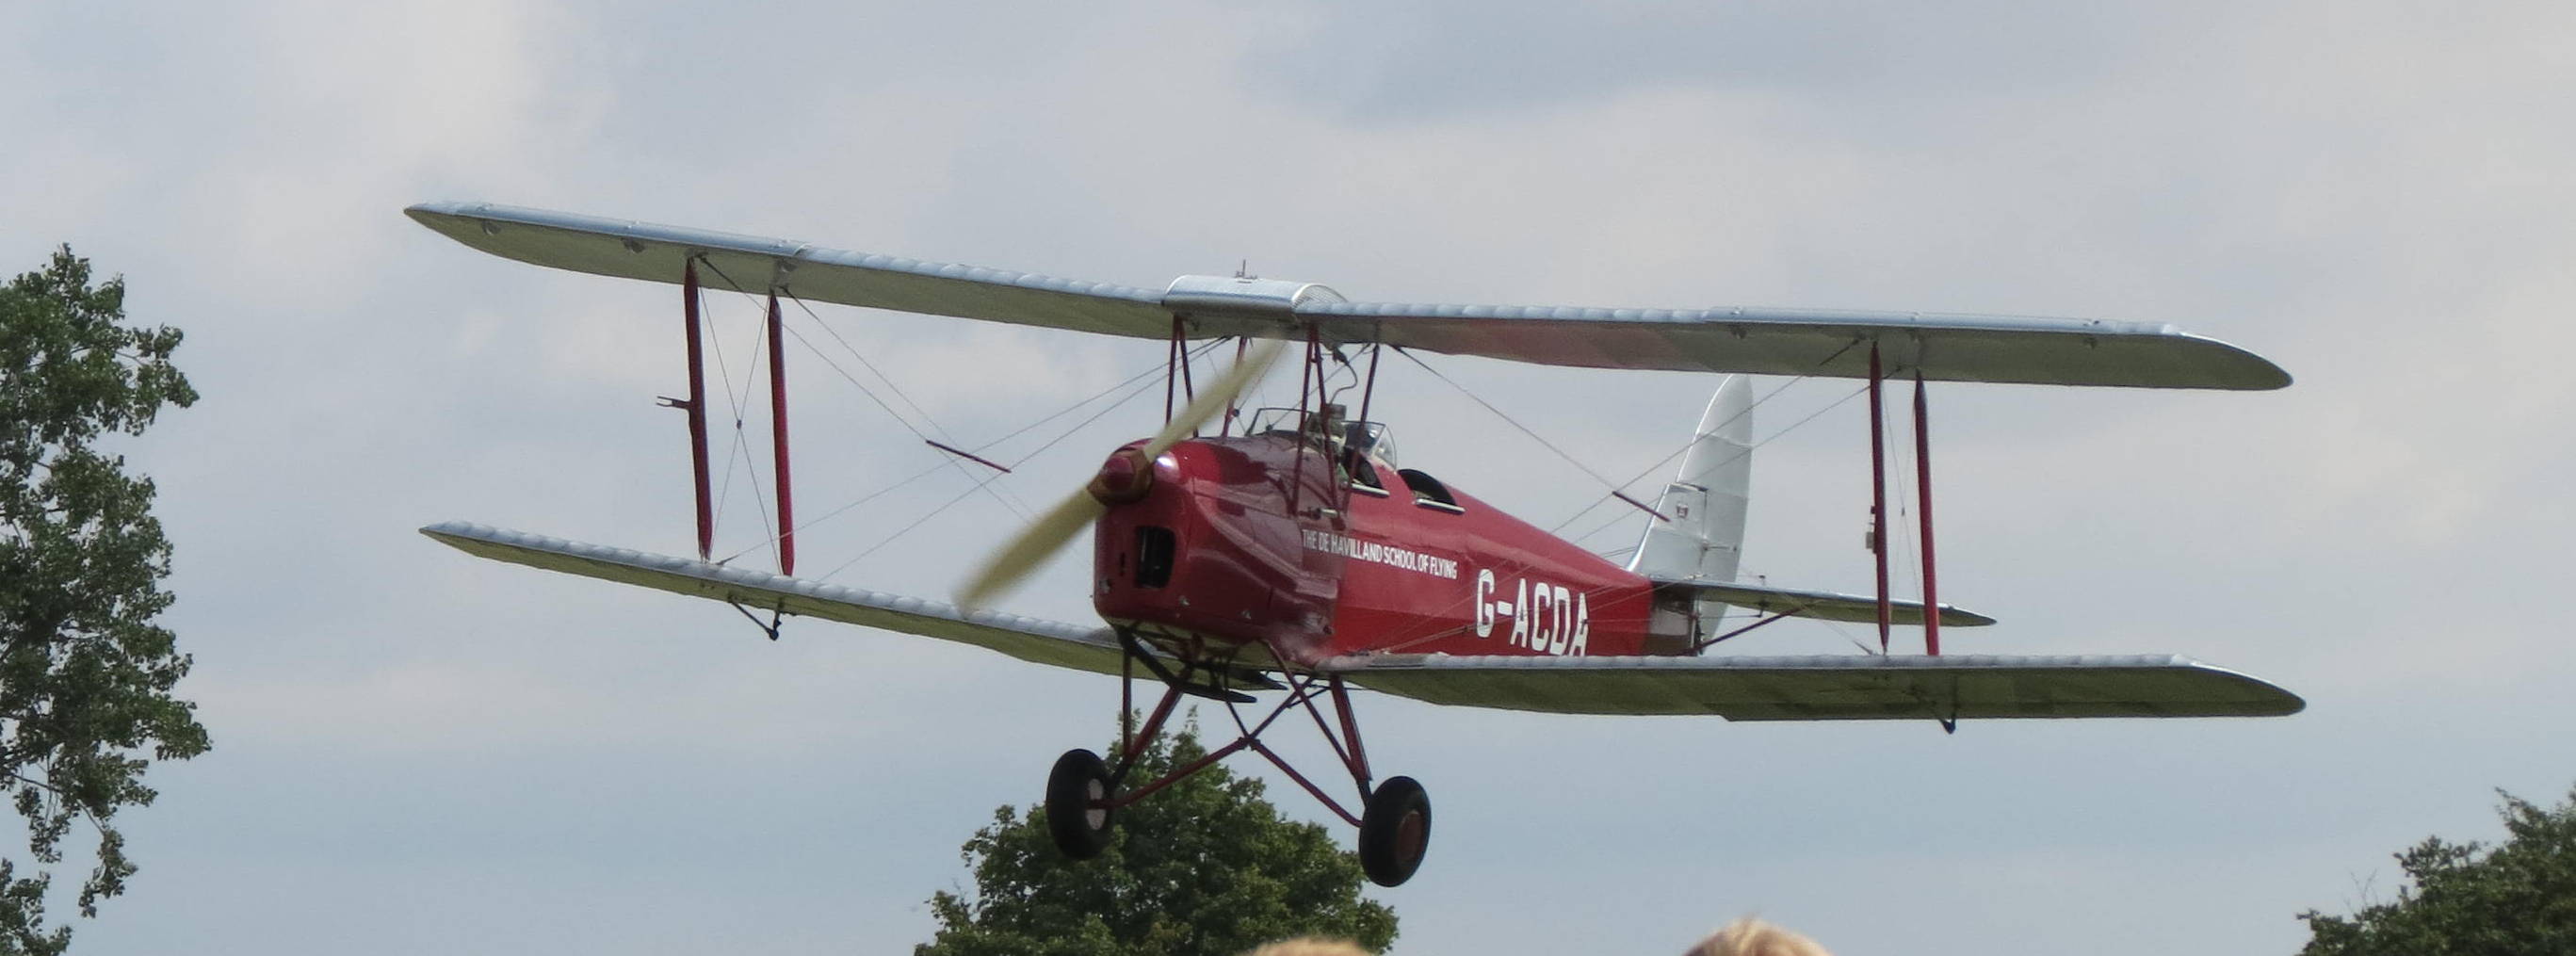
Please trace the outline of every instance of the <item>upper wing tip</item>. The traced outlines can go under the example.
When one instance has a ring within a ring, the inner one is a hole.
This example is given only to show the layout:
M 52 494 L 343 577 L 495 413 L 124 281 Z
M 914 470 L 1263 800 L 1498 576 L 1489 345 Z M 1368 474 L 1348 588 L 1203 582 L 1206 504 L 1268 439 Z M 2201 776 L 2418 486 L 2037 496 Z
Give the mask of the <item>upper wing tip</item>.
M 478 204 L 456 201 L 423 201 L 406 206 L 403 211 L 406 216 L 420 222 L 427 224 L 435 220 L 459 218 L 467 214 L 467 210 Z
M 2219 339 L 2185 332 L 2177 334 L 2204 348 L 2214 350 L 2225 358 L 2225 367 L 2221 370 L 2222 380 L 2217 387 L 2227 390 L 2248 391 L 2266 391 L 2284 389 L 2293 383 L 2292 375 L 2275 362 L 2253 351 Z
M 466 548 L 469 544 L 495 541 L 501 533 L 500 529 L 469 521 L 451 520 L 423 526 L 417 529 L 417 533 L 451 547 Z

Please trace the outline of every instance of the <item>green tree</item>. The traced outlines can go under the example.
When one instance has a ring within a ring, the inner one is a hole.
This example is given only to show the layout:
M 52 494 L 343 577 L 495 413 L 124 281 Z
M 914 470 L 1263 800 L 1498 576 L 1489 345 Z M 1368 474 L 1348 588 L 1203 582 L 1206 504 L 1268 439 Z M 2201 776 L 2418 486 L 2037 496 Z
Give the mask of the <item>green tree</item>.
M 98 900 L 119 894 L 135 869 L 113 820 L 120 807 L 150 804 L 156 793 L 140 781 L 150 760 L 187 759 L 208 749 L 207 732 L 193 719 L 193 705 L 169 694 L 191 663 L 154 619 L 172 600 L 159 586 L 169 570 L 170 547 L 150 509 L 155 489 L 148 479 L 125 473 L 123 459 L 93 447 L 103 435 L 140 433 L 165 405 L 188 406 L 197 395 L 168 358 L 182 338 L 178 329 L 124 325 L 122 280 L 92 285 L 89 264 L 63 247 L 43 270 L 21 274 L 0 291 L 0 789 L 25 819 L 34 866 L 26 876 L 14 860 L 0 859 L 0 954 L 52 954 L 67 948 L 71 928 L 45 926 L 43 904 L 67 836 L 81 822 L 96 832 L 95 864 L 77 894 L 80 914 L 95 917 Z
M 2313 910 L 2301 914 L 2313 933 L 2301 956 L 2513 956 L 2576 953 L 2576 790 L 2563 805 L 2546 809 L 2504 793 L 2500 813 L 2509 836 L 2492 849 L 2475 842 L 2454 844 L 2434 836 L 2396 856 L 2411 886 L 2401 888 L 2395 902 L 2368 906 L 2350 917 L 2328 916 Z
M 1006 804 L 962 848 L 977 883 L 972 899 L 942 890 L 930 900 L 940 927 L 933 941 L 916 947 L 914 956 L 1234 956 L 1263 943 L 1304 935 L 1347 938 L 1379 951 L 1395 938 L 1397 918 L 1390 908 L 1359 896 L 1364 876 L 1355 855 L 1339 849 L 1321 825 L 1284 820 L 1264 798 L 1264 784 L 1216 765 L 1118 811 L 1109 846 L 1098 858 L 1078 862 L 1065 858 L 1052 843 L 1041 806 L 1021 812 Z M 1129 780 L 1151 780 L 1206 753 L 1191 729 L 1155 741 Z

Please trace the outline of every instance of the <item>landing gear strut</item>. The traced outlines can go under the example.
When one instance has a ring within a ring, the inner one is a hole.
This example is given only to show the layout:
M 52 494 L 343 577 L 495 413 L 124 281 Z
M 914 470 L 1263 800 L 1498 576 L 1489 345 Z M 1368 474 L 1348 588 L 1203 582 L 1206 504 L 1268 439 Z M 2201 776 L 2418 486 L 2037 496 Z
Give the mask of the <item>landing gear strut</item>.
M 1122 741 L 1114 765 L 1088 750 L 1073 750 L 1060 757 L 1049 777 L 1045 800 L 1050 832 L 1059 849 L 1074 860 L 1096 857 L 1107 845 L 1114 812 L 1244 749 L 1258 753 L 1342 819 L 1359 827 L 1358 849 L 1365 873 L 1378 885 L 1392 887 L 1409 880 L 1424 858 L 1430 833 L 1431 809 L 1422 786 L 1410 778 L 1398 775 L 1374 786 L 1345 683 L 1336 675 L 1288 674 L 1285 698 L 1256 723 L 1247 723 L 1239 707 L 1251 699 L 1226 688 L 1225 677 L 1214 669 L 1203 673 L 1193 664 L 1174 674 L 1130 642 L 1131 661 L 1141 656 L 1166 684 L 1165 694 L 1140 729 L 1122 725 Z M 1238 738 L 1155 780 L 1129 786 L 1125 781 L 1184 693 L 1221 700 L 1240 732 Z M 1304 710 L 1355 781 L 1361 800 L 1361 813 L 1356 815 L 1261 742 L 1260 735 L 1290 710 Z M 1122 714 L 1132 714 L 1132 691 L 1122 695 Z

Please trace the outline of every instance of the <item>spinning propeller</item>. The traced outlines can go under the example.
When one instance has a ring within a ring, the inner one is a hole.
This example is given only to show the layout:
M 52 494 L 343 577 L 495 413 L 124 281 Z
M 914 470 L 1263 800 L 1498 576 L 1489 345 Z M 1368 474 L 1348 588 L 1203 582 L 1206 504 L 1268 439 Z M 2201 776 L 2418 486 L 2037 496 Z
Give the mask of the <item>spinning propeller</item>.
M 1008 544 L 994 553 L 958 592 L 958 605 L 964 609 L 977 609 L 1015 586 L 1115 504 L 1138 500 L 1150 486 L 1152 462 L 1234 401 L 1266 371 L 1284 347 L 1279 340 L 1266 340 L 1258 344 L 1220 378 L 1166 423 L 1165 427 L 1142 448 L 1115 454 L 1092 481 L 1043 514 Z

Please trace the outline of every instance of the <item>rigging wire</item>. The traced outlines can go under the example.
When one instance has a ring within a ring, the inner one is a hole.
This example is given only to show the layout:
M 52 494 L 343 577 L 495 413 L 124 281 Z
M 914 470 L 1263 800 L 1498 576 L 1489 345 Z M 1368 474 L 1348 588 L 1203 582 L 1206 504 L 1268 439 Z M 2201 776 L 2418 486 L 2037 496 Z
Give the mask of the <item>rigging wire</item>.
M 941 438 L 955 444 L 954 436 L 904 392 L 896 382 L 866 358 L 803 300 L 790 292 L 786 296 L 820 328 L 909 407 Z M 847 371 L 800 333 L 789 330 L 801 344 L 919 438 L 927 442 L 933 439 Z M 1009 493 L 1009 486 L 997 486 L 996 498 L 1026 521 L 1033 516 L 1026 503 Z M 978 478 L 951 457 L 948 462 L 971 479 Z
M 1119 382 L 1010 432 L 969 449 L 978 452 L 983 452 L 1071 413 L 1160 372 L 1163 364 L 1158 362 L 1153 366 L 1138 372 Z M 795 529 L 801 532 L 949 467 L 949 463 L 943 461 L 882 488 L 867 493 L 854 500 L 799 523 Z M 753 549 L 747 548 L 727 558 L 737 557 Z
M 750 474 L 756 506 L 762 513 L 760 519 L 764 530 L 772 531 L 771 542 L 777 538 L 768 515 L 765 497 L 758 489 L 759 475 L 757 464 L 750 460 L 744 430 L 744 408 L 748 403 L 749 390 L 756 377 L 753 373 L 759 366 L 760 343 L 765 339 L 765 331 L 755 333 L 753 362 L 746 370 L 746 378 L 742 391 L 737 395 L 730 378 L 729 366 L 724 357 L 721 333 L 710 328 L 704 336 L 716 358 L 719 369 L 722 391 L 728 402 L 733 425 L 733 433 L 710 521 L 718 524 L 730 500 L 730 485 L 735 475 L 735 466 L 739 462 Z M 701 257 L 701 261 L 738 292 L 743 290 L 711 262 Z M 710 315 L 709 327 L 715 325 Z
M 1720 464 L 1730 463 L 1750 454 L 1755 450 L 1781 438 L 1867 391 L 1864 386 L 1820 408 L 1753 444 Z M 1578 544 L 1629 520 L 1629 515 L 1615 514 L 1611 520 L 1571 539 Z M 1551 535 L 1556 533 L 1610 500 L 1606 495 L 1550 530 Z M 1629 480 L 1631 484 L 1653 472 L 1687 451 L 1689 444 L 1685 444 L 1683 450 L 1672 453 L 1648 468 L 1637 477 Z M 1766 401 L 1787 388 L 1785 384 L 1761 400 Z M 1761 402 L 1757 402 L 1745 410 L 1746 415 Z
M 897 414 L 854 376 L 818 348 L 800 332 L 782 325 L 783 329 L 825 365 L 861 391 L 915 435 L 926 442 L 931 441 L 930 437 Z M 1023 503 L 1014 498 L 1005 498 L 997 492 L 994 497 L 1006 508 L 1026 520 L 1032 516 Z M 941 468 L 953 467 L 972 480 L 981 477 L 965 470 L 953 457 L 942 454 Z M 944 429 L 940 433 L 946 437 Z
M 1564 451 L 1478 395 L 1468 390 L 1418 358 L 1409 350 L 1399 346 L 1395 351 L 1487 410 L 1586 474 L 1617 492 L 1624 489 L 1568 453 Z
M 1697 434 L 1684 442 L 1676 449 L 1646 467 L 1618 487 L 1622 490 L 1662 469 L 1671 462 L 1685 454 L 1697 443 Z M 1738 419 L 1751 414 L 1754 410 L 1769 402 L 1799 382 L 1806 380 L 1809 376 L 1802 375 L 1791 377 L 1751 403 L 1741 412 L 1720 423 L 1720 427 L 1732 423 Z M 1551 535 L 1560 532 L 1566 527 L 1588 514 L 1595 508 L 1614 500 L 1613 495 L 1602 495 L 1550 529 Z M 1775 434 L 1773 439 L 1804 424 L 1816 415 L 1810 415 Z M 1750 454 L 1751 449 L 1757 446 L 1750 446 L 1743 452 L 1718 464 L 1729 464 L 1745 455 Z M 1764 439 L 1766 443 L 1771 439 Z
M 767 336 L 765 323 L 756 327 L 750 361 L 741 390 L 737 393 L 732 383 L 721 345 L 721 334 L 713 330 L 714 320 L 710 314 L 707 324 L 711 327 L 705 337 L 716 357 L 725 396 L 729 403 L 733 426 L 733 434 L 722 479 L 717 489 L 711 523 L 719 525 L 730 501 L 730 486 L 735 474 L 735 463 L 740 462 L 748 474 L 762 529 L 768 533 L 767 540 L 729 556 L 721 564 L 764 545 L 774 546 L 783 536 L 771 520 L 765 494 L 760 489 L 760 475 L 757 463 L 748 452 L 748 442 L 745 432 L 745 413 L 750 391 L 756 381 Z M 704 264 L 730 287 L 757 305 L 760 301 L 744 289 L 710 259 L 698 255 L 697 261 Z
M 849 381 L 890 416 L 918 437 L 928 442 L 930 436 L 926 434 L 908 418 L 896 410 L 875 393 L 810 342 L 804 339 L 801 333 L 794 333 L 800 343 L 845 379 Z M 856 357 L 907 405 L 913 408 L 931 428 L 946 437 L 948 432 L 908 397 L 892 379 L 887 377 L 843 340 L 843 345 Z M 767 304 L 711 261 L 702 258 L 709 268 L 728 286 L 754 304 L 762 307 L 765 314 Z M 1025 503 L 1004 496 L 1000 490 L 991 491 L 996 500 L 1026 519 L 1029 515 Z M 795 301 L 802 310 L 827 332 L 839 338 L 805 302 L 791 293 L 784 297 L 791 301 Z M 748 396 L 751 383 L 756 377 L 747 372 L 742 401 L 736 405 L 736 424 L 738 435 L 742 427 L 740 407 L 748 402 Z M 962 464 L 955 464 L 952 458 L 949 462 L 972 481 L 975 477 L 972 473 L 966 472 Z M 753 470 L 755 483 L 758 479 L 756 466 Z M 722 372 L 722 358 L 719 350 L 719 365 Z M 731 387 L 728 380 L 727 389 L 730 397 Z M 728 468 L 728 484 L 730 479 L 730 462 Z
M 826 322 L 803 299 L 788 291 L 786 297 L 793 302 L 813 320 L 817 326 L 838 343 L 854 359 L 894 391 L 897 397 L 943 438 L 950 438 L 951 434 L 904 392 L 900 388 L 891 377 L 886 375 Z
M 1889 495 L 1894 512 L 1891 518 L 1891 526 L 1894 532 L 1890 550 L 1891 563 L 1901 562 L 1902 573 L 1909 579 L 1918 598 L 1923 594 L 1922 564 L 1920 556 L 1919 527 L 1913 519 L 1913 511 L 1920 505 L 1912 494 L 1902 493 L 1903 489 L 1920 488 L 1915 482 L 1901 481 L 1896 483 L 1901 492 Z M 1916 457 L 1912 442 L 1896 443 L 1896 416 L 1887 416 L 1884 426 L 1887 433 L 1884 438 L 1892 452 L 1889 463 L 1900 477 L 1917 474 Z
M 827 580 L 881 549 L 972 495 L 976 489 L 970 489 L 919 515 L 915 520 L 898 529 L 823 575 L 821 579 Z M 1152 391 L 1153 383 L 1149 381 L 1137 386 L 1125 396 L 1013 462 L 1014 467 L 1021 465 L 1101 418 Z M 983 479 L 986 483 L 999 477 L 998 473 L 992 478 Z
M 1551 534 L 1559 533 L 1566 527 L 1579 520 L 1593 509 L 1619 496 L 1619 492 L 1663 467 L 1674 459 L 1686 453 L 1697 440 L 1696 434 L 1692 440 L 1641 471 L 1633 477 L 1615 487 L 1612 494 L 1599 497 L 1550 529 Z M 1750 404 L 1736 416 L 1729 418 L 1724 424 L 1730 423 L 1769 402 L 1797 383 L 1813 376 L 1812 372 L 1793 376 Z M 1858 346 L 1863 340 L 1857 337 L 1816 363 L 1815 368 L 1823 368 L 1845 353 Z M 1775 438 L 1806 423 L 1822 413 L 1821 410 L 1804 418 L 1773 436 Z M 1826 407 L 1829 409 L 1849 400 L 1851 396 L 1847 396 Z M 1744 454 L 1749 454 L 1751 448 L 1749 447 Z M 1736 460 L 1731 457 L 1728 462 Z

